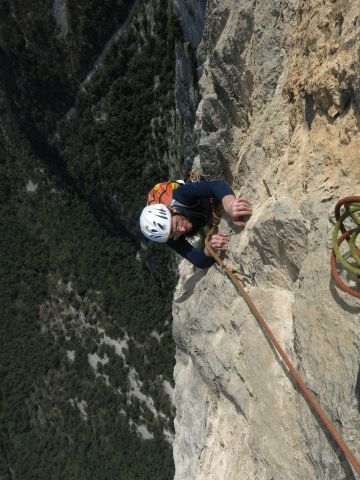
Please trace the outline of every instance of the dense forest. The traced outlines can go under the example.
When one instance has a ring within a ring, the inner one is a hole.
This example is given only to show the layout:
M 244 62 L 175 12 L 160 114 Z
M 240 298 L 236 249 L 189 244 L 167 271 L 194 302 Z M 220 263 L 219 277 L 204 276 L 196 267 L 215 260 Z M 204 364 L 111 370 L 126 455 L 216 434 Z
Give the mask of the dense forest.
M 175 279 L 175 259 L 168 253 L 143 241 L 138 229 L 137 220 L 148 190 L 156 181 L 181 172 L 181 125 L 175 111 L 175 41 L 183 41 L 180 27 L 171 2 L 145 1 L 139 3 L 126 29 L 108 51 L 103 64 L 86 84 L 81 84 L 107 41 L 127 17 L 133 2 L 122 0 L 49 2 L 0 0 L 0 223 L 0 303 L 0 479 L 168 479 L 173 477 L 173 463 L 170 439 L 172 434 L 174 410 L 165 384 L 173 384 L 174 348 L 171 335 L 171 302 Z M 54 4 L 64 8 L 62 25 L 54 13 Z

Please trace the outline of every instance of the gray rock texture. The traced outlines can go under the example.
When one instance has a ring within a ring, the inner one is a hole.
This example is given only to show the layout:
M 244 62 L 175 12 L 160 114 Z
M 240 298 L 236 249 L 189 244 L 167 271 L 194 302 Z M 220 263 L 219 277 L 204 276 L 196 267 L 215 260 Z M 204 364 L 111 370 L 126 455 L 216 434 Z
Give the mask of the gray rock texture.
M 174 0 L 174 6 L 180 21 L 185 41 L 182 43 L 178 42 L 176 45 L 176 83 L 175 87 L 177 111 L 177 131 L 179 139 L 179 151 L 183 161 L 183 169 L 182 176 L 186 176 L 187 172 L 191 169 L 194 159 L 198 153 L 196 135 L 194 131 L 194 126 L 196 119 L 196 112 L 199 102 L 198 79 L 196 49 L 202 37 L 204 25 L 205 11 L 206 0 Z
M 183 162 L 185 171 L 190 170 L 193 161 L 198 152 L 196 143 L 196 136 L 194 132 L 194 126 L 196 119 L 196 112 L 199 101 L 199 96 L 195 66 L 196 62 L 195 53 L 191 46 L 186 42 L 182 43 L 178 42 L 175 49 L 176 55 L 176 77 L 175 84 L 177 115 L 177 132 L 179 139 L 179 150 L 184 160 Z
M 179 16 L 186 40 L 191 44 L 193 48 L 197 48 L 201 40 L 203 32 L 205 16 L 206 0 L 174 0 L 174 4 Z
M 200 89 L 201 99 L 197 112 L 198 166 L 205 178 L 227 178 L 237 194 L 251 198 L 255 210 L 244 231 L 232 236 L 226 262 L 239 276 L 299 373 L 352 451 L 360 461 L 360 386 L 359 363 L 360 339 L 360 301 L 337 289 L 331 277 L 329 259 L 336 201 L 347 195 L 360 195 L 360 1 L 250 0 L 208 0 L 204 32 L 198 51 L 201 67 Z M 216 266 L 202 273 L 182 261 L 180 265 L 180 279 L 174 296 L 173 313 L 177 358 L 175 371 L 176 431 L 174 450 L 177 480 L 320 480 L 351 480 L 357 477 L 297 388 L 283 362 L 271 346 L 245 303 L 222 271 Z M 343 278 L 354 287 L 357 278 L 343 273 Z M 235 230 L 224 216 L 221 228 Z

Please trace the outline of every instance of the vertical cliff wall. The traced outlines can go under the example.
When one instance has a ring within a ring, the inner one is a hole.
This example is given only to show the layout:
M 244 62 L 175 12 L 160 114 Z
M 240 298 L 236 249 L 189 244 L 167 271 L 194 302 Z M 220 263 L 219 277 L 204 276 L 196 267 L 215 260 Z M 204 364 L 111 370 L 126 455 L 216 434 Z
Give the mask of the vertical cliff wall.
M 338 290 L 331 278 L 329 261 L 335 204 L 342 196 L 360 194 L 360 61 L 360 2 L 356 0 L 312 1 L 208 0 L 204 32 L 198 51 L 201 101 L 197 111 L 198 157 L 195 164 L 205 177 L 229 179 L 238 194 L 249 196 L 254 206 L 254 213 L 245 230 L 232 237 L 226 263 L 237 272 L 306 383 L 355 454 L 360 457 L 359 372 L 360 329 L 360 305 L 358 300 Z M 205 272 L 197 272 L 184 261 L 180 265 L 180 280 L 173 303 L 174 335 L 177 346 L 175 444 L 176 480 L 224 479 L 229 480 L 352 479 L 356 476 L 294 384 L 285 367 L 263 334 L 245 303 L 221 271 L 215 266 Z M 354 286 L 356 277 L 348 275 L 347 281 Z M 223 218 L 223 230 L 233 227 Z

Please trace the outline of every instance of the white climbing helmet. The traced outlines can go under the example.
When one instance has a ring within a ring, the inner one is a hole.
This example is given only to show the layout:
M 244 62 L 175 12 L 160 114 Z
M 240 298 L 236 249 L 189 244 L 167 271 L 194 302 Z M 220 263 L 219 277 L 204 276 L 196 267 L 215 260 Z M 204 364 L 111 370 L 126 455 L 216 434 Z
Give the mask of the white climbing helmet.
M 145 237 L 153 241 L 161 243 L 165 243 L 168 239 L 171 231 L 171 212 L 165 205 L 161 204 L 153 204 L 145 207 L 142 212 L 140 218 L 140 224 L 141 230 Z

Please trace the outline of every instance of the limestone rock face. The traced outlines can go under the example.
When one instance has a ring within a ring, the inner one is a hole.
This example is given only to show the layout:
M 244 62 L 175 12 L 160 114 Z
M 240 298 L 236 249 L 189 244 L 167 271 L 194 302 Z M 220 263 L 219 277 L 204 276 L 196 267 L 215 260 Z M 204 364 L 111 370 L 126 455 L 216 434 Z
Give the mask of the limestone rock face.
M 199 101 L 199 97 L 196 67 L 196 48 L 201 40 L 204 26 L 205 8 L 205 0 L 174 0 L 174 4 L 181 24 L 185 42 L 176 44 L 176 82 L 175 86 L 177 111 L 179 116 L 178 127 L 178 132 L 181 142 L 179 149 L 184 160 L 184 174 L 191 168 L 194 158 L 197 154 L 196 136 L 194 130 L 194 126 L 196 119 L 196 112 Z
M 250 0 L 208 0 L 204 31 L 198 52 L 201 69 L 200 87 L 201 101 L 197 110 L 198 164 L 204 177 L 228 179 L 237 193 L 250 197 L 255 210 L 244 231 L 232 236 L 226 262 L 239 276 L 299 373 L 352 451 L 360 460 L 360 386 L 359 363 L 360 339 L 360 301 L 339 290 L 331 278 L 329 259 L 336 201 L 347 195 L 360 195 L 360 1 Z M 341 480 L 357 479 L 346 459 L 339 452 L 317 417 L 297 389 L 286 367 L 269 343 L 244 301 L 218 266 L 201 273 L 182 261 L 180 265 L 180 279 L 173 303 L 174 335 L 177 346 L 177 361 L 175 370 L 176 432 L 174 447 L 177 480 L 271 480 Z M 342 275 L 353 287 L 357 277 Z M 235 230 L 224 217 L 222 228 Z
M 206 0 L 174 0 L 174 4 L 179 16 L 186 39 L 195 49 L 198 46 L 201 40 L 203 31 L 205 14 Z

